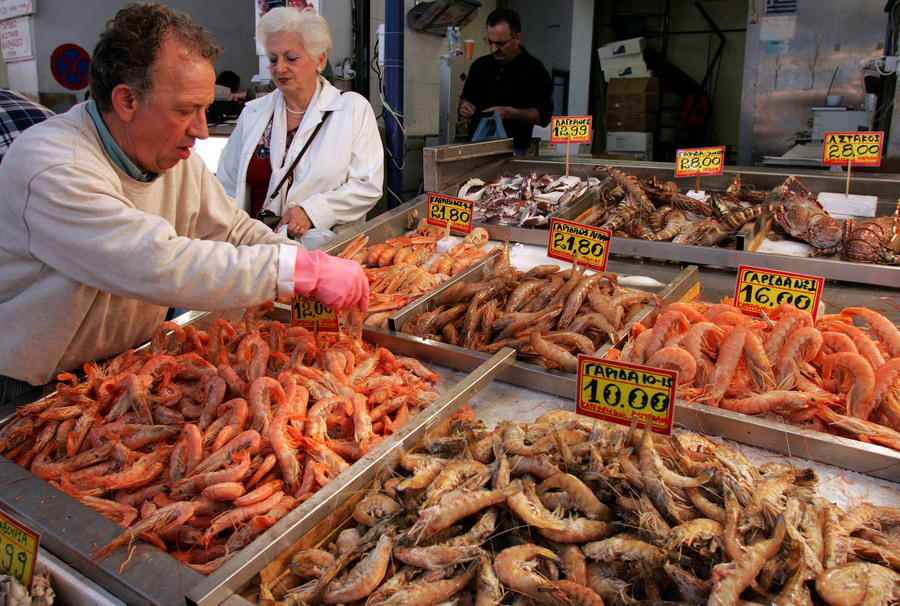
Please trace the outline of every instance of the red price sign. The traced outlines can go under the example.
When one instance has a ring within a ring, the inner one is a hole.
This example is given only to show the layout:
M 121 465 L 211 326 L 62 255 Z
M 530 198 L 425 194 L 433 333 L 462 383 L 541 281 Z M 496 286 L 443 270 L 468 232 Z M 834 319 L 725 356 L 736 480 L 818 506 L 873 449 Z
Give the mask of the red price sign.
M 825 133 L 822 165 L 859 165 L 880 166 L 883 135 L 882 131 L 871 132 Z
M 587 416 L 625 425 L 630 425 L 633 416 L 638 416 L 656 432 L 670 435 L 673 421 L 677 372 L 670 370 L 654 368 L 588 356 L 578 355 L 578 386 L 576 412 Z
M 722 174 L 724 165 L 724 146 L 716 147 L 685 149 L 676 150 L 676 166 L 675 177 L 684 177 L 700 175 L 711 175 Z
M 815 318 L 824 283 L 823 278 L 744 266 L 739 266 L 738 275 L 734 300 L 737 307 L 746 315 L 760 317 L 763 312 L 769 312 L 780 304 L 786 303 L 811 313 Z
M 559 219 L 553 218 L 551 221 L 547 255 L 552 258 L 581 264 L 598 271 L 605 271 L 608 256 L 611 234 L 609 230 L 597 228 Z
M 592 116 L 563 116 L 563 117 L 551 117 L 551 143 L 589 143 L 591 140 L 591 132 Z
M 297 296 L 292 299 L 292 326 L 299 326 L 311 330 L 316 329 L 321 332 L 339 332 L 339 325 L 337 315 L 334 311 L 324 305 L 317 299 L 310 297 L 303 297 Z
M 427 224 L 439 227 L 449 227 L 451 230 L 469 234 L 472 229 L 473 205 L 472 201 L 429 193 L 427 211 Z

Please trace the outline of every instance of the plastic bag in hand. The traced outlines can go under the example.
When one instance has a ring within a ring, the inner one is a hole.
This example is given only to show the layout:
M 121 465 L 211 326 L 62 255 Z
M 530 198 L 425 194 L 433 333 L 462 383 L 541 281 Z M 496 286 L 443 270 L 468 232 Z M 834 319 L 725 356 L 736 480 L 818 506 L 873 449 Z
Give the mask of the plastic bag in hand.
M 312 251 L 297 249 L 294 277 L 295 294 L 314 297 L 330 308 L 336 311 L 355 306 L 365 313 L 368 309 L 369 291 L 368 280 L 359 262 L 328 255 L 318 250 Z

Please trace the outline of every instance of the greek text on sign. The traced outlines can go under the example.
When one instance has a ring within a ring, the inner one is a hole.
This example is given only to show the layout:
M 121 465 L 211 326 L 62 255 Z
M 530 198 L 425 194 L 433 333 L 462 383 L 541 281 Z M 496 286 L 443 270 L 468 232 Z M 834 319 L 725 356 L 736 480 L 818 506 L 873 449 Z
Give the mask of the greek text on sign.
M 649 416 L 649 423 L 653 430 L 659 433 L 670 434 L 674 415 L 675 392 L 677 372 L 670 370 L 647 367 L 618 361 L 578 355 L 578 386 L 576 410 L 580 414 L 624 425 L 630 425 L 633 416 L 640 415 L 646 423 Z
M 739 266 L 734 300 L 736 306 L 746 315 L 758 317 L 764 312 L 771 318 L 770 311 L 779 305 L 786 303 L 810 313 L 815 317 L 821 296 L 824 283 L 823 278 L 744 266 Z
M 563 116 L 563 117 L 551 117 L 551 143 L 589 143 L 591 140 L 591 132 L 592 116 Z
M 35 10 L 32 0 L 0 0 L 0 20 L 3 20 L 25 15 L 34 14 Z
M 676 151 L 676 166 L 675 177 L 722 174 L 724 165 L 724 146 L 717 147 L 681 149 Z
M 577 262 L 597 271 L 605 271 L 611 234 L 609 230 L 589 226 L 554 218 L 551 222 L 547 256 L 552 258 L 572 262 Z
M 861 165 L 880 166 L 883 136 L 883 132 L 879 131 L 871 132 L 825 133 L 822 165 L 846 165 L 850 163 L 854 165 Z
M 472 228 L 472 201 L 429 193 L 427 211 L 427 224 L 439 227 L 448 227 L 455 232 L 470 233 Z
M 0 572 L 15 577 L 26 587 L 30 587 L 40 538 L 38 534 L 20 524 L 0 510 Z
M 310 297 L 294 297 L 292 300 L 292 326 L 300 326 L 311 330 L 315 328 L 322 332 L 338 332 L 339 328 L 337 314 L 332 310 L 323 304 L 317 299 Z
M 0 50 L 3 60 L 9 62 L 33 58 L 30 18 L 26 16 L 0 21 Z

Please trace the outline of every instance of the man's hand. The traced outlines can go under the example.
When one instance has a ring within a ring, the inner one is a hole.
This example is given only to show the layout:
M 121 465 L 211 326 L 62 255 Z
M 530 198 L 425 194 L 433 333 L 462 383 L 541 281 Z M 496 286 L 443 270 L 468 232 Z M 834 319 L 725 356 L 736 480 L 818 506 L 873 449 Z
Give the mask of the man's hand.
M 475 113 L 476 109 L 475 105 L 465 99 L 461 99 L 459 107 L 459 115 L 465 118 L 469 118 Z
M 483 110 L 483 113 L 491 115 L 495 112 L 500 116 L 501 120 L 512 120 L 529 124 L 540 125 L 540 115 L 537 109 L 533 108 L 517 108 L 509 106 L 493 106 Z
M 231 93 L 228 98 L 228 101 L 234 101 L 242 103 L 246 101 L 247 92 L 245 91 L 235 93 Z
M 299 206 L 294 206 L 288 210 L 274 230 L 276 233 L 282 225 L 287 225 L 287 235 L 294 237 L 299 237 L 305 234 L 312 226 L 311 221 L 303 208 Z

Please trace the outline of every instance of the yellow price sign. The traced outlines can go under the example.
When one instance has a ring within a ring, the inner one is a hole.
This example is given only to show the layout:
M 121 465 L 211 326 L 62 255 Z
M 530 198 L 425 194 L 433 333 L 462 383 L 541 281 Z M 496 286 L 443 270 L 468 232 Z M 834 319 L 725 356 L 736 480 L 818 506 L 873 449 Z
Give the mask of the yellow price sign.
M 654 368 L 589 356 L 578 355 L 578 387 L 576 409 L 578 413 L 595 418 L 629 426 L 633 417 L 638 415 L 646 426 L 648 422 L 657 433 L 670 434 L 673 422 L 677 372 L 670 370 Z
M 825 133 L 822 165 L 861 165 L 880 166 L 883 137 L 882 131 L 869 132 Z
M 473 205 L 472 201 L 429 193 L 427 205 L 427 224 L 439 227 L 447 227 L 451 230 L 469 234 L 472 229 L 472 209 Z
M 605 271 L 608 256 L 611 234 L 609 230 L 584 225 L 564 220 L 553 218 L 550 224 L 550 234 L 547 255 L 552 258 L 572 262 L 576 261 L 598 271 Z
M 560 117 L 552 117 L 550 126 L 551 130 L 551 143 L 589 143 L 591 140 L 591 134 L 592 116 L 562 116 Z
M 34 566 L 38 549 L 40 535 L 22 525 L 4 512 L 0 511 L 0 571 L 17 579 L 26 587 L 30 587 L 34 571 Z
M 810 312 L 815 318 L 821 296 L 824 283 L 823 278 L 744 266 L 739 266 L 734 300 L 736 306 L 746 315 L 759 318 L 764 311 L 771 319 L 770 310 L 782 304 L 789 304 L 799 309 Z
M 724 163 L 724 146 L 715 147 L 684 149 L 677 149 L 676 154 L 676 164 L 675 177 L 684 177 L 700 175 L 714 175 L 723 173 Z
M 338 332 L 339 326 L 337 315 L 334 311 L 326 306 L 317 299 L 310 297 L 305 297 L 297 296 L 292 299 L 292 326 L 300 326 L 311 330 L 316 329 L 322 332 Z

